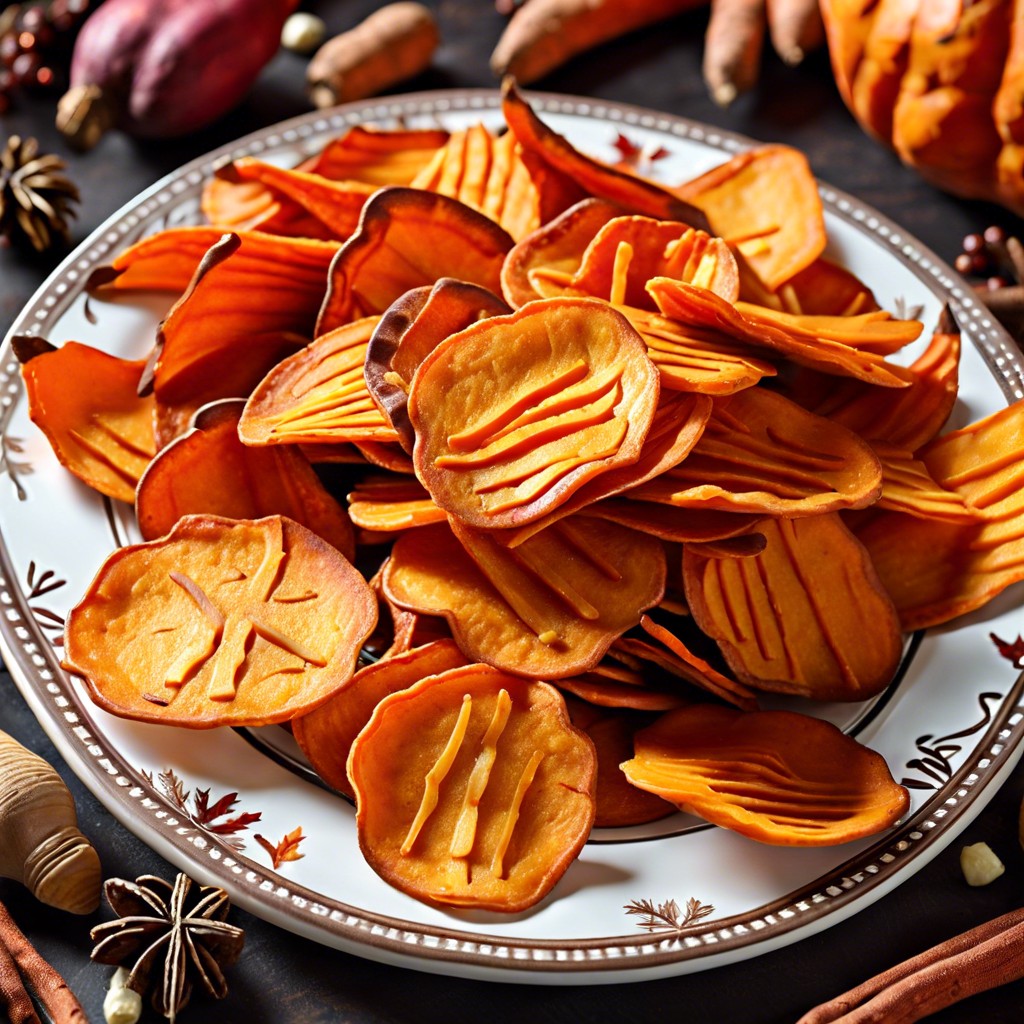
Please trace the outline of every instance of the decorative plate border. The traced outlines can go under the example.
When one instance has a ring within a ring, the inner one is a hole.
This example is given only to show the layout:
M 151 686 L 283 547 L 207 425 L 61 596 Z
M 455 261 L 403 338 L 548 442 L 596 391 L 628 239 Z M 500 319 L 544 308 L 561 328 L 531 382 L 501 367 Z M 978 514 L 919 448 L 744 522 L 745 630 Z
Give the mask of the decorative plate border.
M 501 980 L 567 983 L 620 982 L 685 973 L 749 957 L 821 930 L 885 894 L 949 842 L 978 813 L 1021 756 L 1024 733 L 1024 676 L 1019 676 L 959 770 L 913 817 L 809 888 L 785 896 L 750 913 L 638 937 L 636 933 L 570 941 L 498 939 L 491 935 L 420 926 L 325 899 L 264 869 L 193 824 L 105 742 L 62 669 L 38 611 L 14 575 L 0 523 L 0 650 L 15 680 L 42 725 L 74 769 L 121 822 L 141 835 L 156 851 L 188 871 L 205 861 L 212 881 L 224 887 L 238 904 L 278 925 L 349 952 L 413 968 Z M 292 145 L 299 153 L 323 136 L 366 121 L 385 123 L 412 117 L 495 110 L 501 103 L 493 90 L 433 92 L 341 107 L 329 114 L 307 114 L 242 139 L 193 162 L 159 182 L 113 216 L 55 270 L 13 325 L 10 333 L 40 333 L 67 308 L 88 272 L 123 246 L 163 224 L 173 224 L 196 208 L 198 187 L 221 161 Z M 1024 396 L 1024 369 L 1011 341 L 949 267 L 886 218 L 838 190 L 820 186 L 828 211 L 874 235 L 925 282 L 934 281 L 949 294 L 954 312 L 1010 400 Z M 573 97 L 530 94 L 538 111 L 599 118 L 613 124 L 650 129 L 736 153 L 753 143 L 743 137 L 637 107 Z M 0 405 L 4 423 L 21 391 L 20 375 L 7 339 L 0 353 Z M 10 455 L 5 448 L 2 470 L 12 475 Z

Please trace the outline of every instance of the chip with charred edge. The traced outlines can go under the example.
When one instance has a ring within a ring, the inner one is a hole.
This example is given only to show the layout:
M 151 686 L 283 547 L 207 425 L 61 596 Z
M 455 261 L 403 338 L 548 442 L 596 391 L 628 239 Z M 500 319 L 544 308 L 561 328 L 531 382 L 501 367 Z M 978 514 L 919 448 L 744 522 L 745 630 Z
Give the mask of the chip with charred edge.
M 595 666 L 614 639 L 639 622 L 641 614 L 662 599 L 666 572 L 665 551 L 659 541 L 596 519 L 579 516 L 559 522 L 510 552 L 485 532 L 457 526 L 461 540 L 445 525 L 428 526 L 400 535 L 383 570 L 383 589 L 388 598 L 400 606 L 429 615 L 442 615 L 449 621 L 454 637 L 467 656 L 515 673 L 549 679 L 577 675 Z
M 25 384 L 30 419 L 44 432 L 59 462 L 89 487 L 109 497 L 129 503 L 134 501 L 136 484 L 156 450 L 153 427 L 154 399 L 139 396 L 137 390 L 145 362 L 121 359 L 72 340 L 57 348 L 42 339 L 16 336 L 12 343 Z
M 824 252 L 827 240 L 822 200 L 806 157 L 796 149 L 781 145 L 766 145 L 747 150 L 700 176 L 674 189 L 675 193 L 702 210 L 707 217 L 713 232 L 733 245 L 761 284 L 771 293 L 811 263 Z
M 796 694 L 818 700 L 851 701 L 869 699 L 890 684 L 903 652 L 897 611 L 878 578 L 865 548 L 843 524 L 837 513 L 792 519 L 766 518 L 756 527 L 768 541 L 762 553 L 745 558 L 713 558 L 684 549 L 683 568 L 686 598 L 696 624 L 716 642 L 736 678 L 756 689 Z
M 880 463 L 872 448 L 849 429 L 810 413 L 787 398 L 763 388 L 752 388 L 715 400 L 715 407 L 699 441 L 684 461 L 629 493 L 635 498 L 685 507 L 790 516 L 819 514 L 845 508 L 861 508 L 874 502 L 881 492 L 882 478 Z
M 622 828 L 658 820 L 676 812 L 677 808 L 669 802 L 628 783 L 619 765 L 633 755 L 633 736 L 636 731 L 651 723 L 651 715 L 624 709 L 599 707 L 569 695 L 565 698 L 571 721 L 588 735 L 594 744 L 598 760 L 595 827 Z
M 352 745 L 347 771 L 356 794 L 359 845 L 370 866 L 386 881 L 415 898 L 430 903 L 512 913 L 527 909 L 548 895 L 582 849 L 594 822 L 597 761 L 592 741 L 571 724 L 563 699 L 550 684 L 516 677 L 484 665 L 472 665 L 429 678 L 384 699 Z
M 451 278 L 442 278 L 433 285 L 413 289 L 396 299 L 383 314 L 372 335 L 366 351 L 364 375 L 368 391 L 383 415 L 394 428 L 404 449 L 412 454 L 415 436 L 407 412 L 408 391 L 416 370 L 430 352 L 449 336 L 483 319 L 510 313 L 511 309 L 494 293 L 480 286 Z
M 981 607 L 1012 584 L 1024 578 L 1024 464 L 1009 454 L 1021 450 L 1024 436 L 1024 402 L 1019 401 L 960 430 L 941 435 L 918 452 L 931 475 L 942 487 L 954 489 L 983 516 L 976 524 L 957 524 L 885 511 L 878 512 L 856 531 L 866 547 L 887 591 L 895 601 L 904 630 L 912 630 L 937 625 Z
M 647 288 L 664 315 L 686 326 L 720 331 L 755 348 L 775 352 L 799 364 L 833 374 L 852 377 L 883 387 L 903 388 L 915 381 L 914 371 L 888 361 L 870 348 L 869 339 L 882 336 L 889 344 L 895 332 L 906 344 L 918 337 L 922 326 L 917 320 L 895 321 L 888 318 L 861 320 L 861 345 L 857 347 L 801 326 L 799 318 L 792 318 L 785 328 L 760 312 L 761 307 L 745 305 L 742 312 L 709 290 L 695 287 L 685 282 L 666 278 L 655 278 L 648 282 Z M 817 327 L 821 325 L 819 318 L 811 318 Z
M 390 694 L 407 688 L 422 679 L 468 663 L 452 639 L 442 639 L 395 655 L 359 669 L 348 683 L 326 702 L 313 711 L 292 720 L 291 727 L 293 736 L 319 777 L 332 788 L 350 797 L 355 796 L 345 770 L 352 742 L 369 720 L 377 704 Z
M 367 441 L 394 441 L 398 435 L 381 414 L 367 390 L 363 369 L 368 342 L 380 318 L 373 315 L 329 332 L 275 365 L 252 391 L 239 425 L 240 438 L 248 445 L 302 444 L 308 447 Z
M 448 195 L 474 208 L 499 224 L 516 240 L 540 226 L 545 205 L 541 189 L 543 181 L 533 177 L 523 160 L 520 147 L 511 132 L 496 136 L 480 123 L 463 130 L 453 132 L 446 144 L 412 182 L 412 186 Z
M 532 302 L 509 316 L 486 319 L 448 338 L 427 357 L 414 375 L 407 411 L 416 433 L 414 464 L 418 476 L 438 504 L 470 525 L 487 528 L 520 526 L 543 517 L 595 476 L 636 462 L 652 422 L 659 397 L 659 378 L 640 338 L 622 316 L 598 300 L 561 298 Z
M 315 328 L 318 335 L 364 316 L 383 313 L 396 298 L 413 288 L 431 284 L 443 277 L 453 277 L 499 292 L 501 266 L 513 243 L 507 232 L 489 218 L 454 199 L 435 193 L 404 187 L 385 187 L 379 190 L 365 203 L 357 230 L 339 250 L 329 269 L 327 293 Z
M 574 148 L 566 138 L 556 133 L 538 117 L 519 91 L 511 77 L 506 77 L 502 84 L 502 109 L 508 129 L 525 151 L 541 162 L 574 181 L 590 195 L 617 203 L 630 212 L 665 220 L 678 221 L 711 233 L 705 214 L 697 207 L 650 180 L 620 170 L 583 154 Z
M 894 781 L 883 758 L 824 720 L 790 711 L 745 712 L 714 705 L 698 705 L 667 713 L 651 726 L 635 733 L 635 756 L 621 767 L 632 784 L 665 798 L 683 810 L 763 843 L 790 846 L 831 846 L 878 833 L 897 822 L 909 807 L 909 793 Z
M 153 459 L 140 479 L 136 494 L 136 515 L 143 540 L 153 540 L 169 532 L 183 514 L 206 513 L 233 519 L 256 519 L 277 514 L 295 520 L 335 546 L 349 561 L 355 557 L 354 532 L 346 510 L 330 495 L 313 468 L 296 447 L 256 448 L 242 444 L 238 436 L 238 424 L 244 403 L 242 399 L 225 399 L 201 408 L 193 420 L 192 429 L 163 450 Z
M 64 668 L 84 678 L 91 698 L 101 708 L 120 717 L 191 728 L 276 724 L 313 709 L 346 683 L 353 673 L 359 650 L 377 622 L 377 601 L 362 576 L 335 548 L 304 527 L 277 515 L 249 522 L 204 515 L 183 516 L 164 539 L 120 548 L 108 557 L 82 599 L 68 614 L 64 638 Z

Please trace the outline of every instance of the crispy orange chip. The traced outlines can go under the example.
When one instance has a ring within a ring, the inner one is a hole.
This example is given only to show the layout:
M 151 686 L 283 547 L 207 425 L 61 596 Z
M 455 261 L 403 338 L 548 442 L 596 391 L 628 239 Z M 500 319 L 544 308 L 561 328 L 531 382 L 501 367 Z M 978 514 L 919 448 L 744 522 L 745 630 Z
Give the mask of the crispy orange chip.
M 31 420 L 43 431 L 60 463 L 87 485 L 109 497 L 131 503 L 139 479 L 156 450 L 153 427 L 154 399 L 139 397 L 137 391 L 145 362 L 120 359 L 72 340 L 57 348 L 40 339 L 21 337 L 12 342 L 22 366 Z
M 902 637 L 895 607 L 879 581 L 867 553 L 841 521 L 837 513 L 793 519 L 765 519 L 756 527 L 768 541 L 762 553 L 745 558 L 713 557 L 684 548 L 684 579 L 687 599 L 696 624 L 716 642 L 736 677 L 756 689 L 798 694 L 818 700 L 859 701 L 877 694 L 891 682 L 902 653 Z
M 294 520 L 337 547 L 347 559 L 355 558 L 354 530 L 345 509 L 330 495 L 308 461 L 296 447 L 256 448 L 242 444 L 238 436 L 238 424 L 244 403 L 241 399 L 225 399 L 201 408 L 194 418 L 191 430 L 160 452 L 143 473 L 136 492 L 136 513 L 142 537 L 149 541 L 168 533 L 183 514 L 206 513 L 234 519 L 257 519 L 270 515 L 282 515 Z
M 634 737 L 635 757 L 621 766 L 631 783 L 670 801 L 683 810 L 763 843 L 792 846 L 829 846 L 872 835 L 894 824 L 909 809 L 909 793 L 894 782 L 883 758 L 823 720 L 788 711 L 743 712 L 712 705 L 699 705 L 668 713 Z
M 121 717 L 196 728 L 224 725 L 261 725 L 285 721 L 324 702 L 351 677 L 360 648 L 377 623 L 377 601 L 365 580 L 335 548 L 302 526 L 276 515 L 255 521 L 236 521 L 214 516 L 184 516 L 164 539 L 121 548 L 109 556 L 79 604 L 68 615 L 64 637 L 65 668 L 85 678 L 91 698 L 103 709 Z
M 532 907 L 552 890 L 584 845 L 595 819 L 596 756 L 591 741 L 571 724 L 562 697 L 547 683 L 521 679 L 482 665 L 472 665 L 429 678 L 384 699 L 352 745 L 347 771 L 356 795 L 359 844 L 369 864 L 385 880 L 415 898 L 431 903 L 513 913 Z
M 452 639 L 442 639 L 389 657 L 361 668 L 341 690 L 313 711 L 291 720 L 292 734 L 319 777 L 330 786 L 349 797 L 355 797 L 348 779 L 346 767 L 352 742 L 369 720 L 375 708 L 386 696 L 407 688 L 422 679 L 467 664 L 466 660 Z
M 417 436 L 414 458 L 417 474 L 438 504 L 471 525 L 492 528 L 518 526 L 541 518 L 595 476 L 636 461 L 654 416 L 659 394 L 658 374 L 648 358 L 642 341 L 621 315 L 595 299 L 539 299 L 509 316 L 484 320 L 449 338 L 428 356 L 414 377 L 407 410 Z
M 599 520 L 578 516 L 560 521 L 511 552 L 486 532 L 455 525 L 459 538 L 447 526 L 428 526 L 399 536 L 383 573 L 383 591 L 396 604 L 428 615 L 444 615 L 466 656 L 516 673 L 551 679 L 575 675 L 595 667 L 614 639 L 639 622 L 641 613 L 656 604 L 663 596 L 666 568 L 663 546 L 656 540 Z

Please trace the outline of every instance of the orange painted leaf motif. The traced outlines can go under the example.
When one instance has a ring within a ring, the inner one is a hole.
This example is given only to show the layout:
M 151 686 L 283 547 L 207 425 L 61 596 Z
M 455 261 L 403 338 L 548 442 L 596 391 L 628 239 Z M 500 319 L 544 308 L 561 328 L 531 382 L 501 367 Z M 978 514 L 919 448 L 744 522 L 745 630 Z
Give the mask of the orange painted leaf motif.
M 275 365 L 255 388 L 247 401 L 239 426 L 239 434 L 244 444 L 256 446 L 302 444 L 311 449 L 361 441 L 394 441 L 397 435 L 378 410 L 366 387 L 363 366 L 369 340 L 378 321 L 378 317 L 368 317 L 336 329 L 320 337 Z
M 306 837 L 303 833 L 301 827 L 297 828 L 288 833 L 276 844 L 260 834 L 255 834 L 254 838 L 259 844 L 270 856 L 272 865 L 275 870 L 285 863 L 301 859 L 305 855 L 299 851 L 298 847 Z
M 451 277 L 482 286 L 495 293 L 499 292 L 501 264 L 513 243 L 511 237 L 492 220 L 460 202 L 440 194 L 404 187 L 388 187 L 378 190 L 364 205 L 358 228 L 339 251 L 330 268 L 327 293 L 317 324 L 318 335 L 361 317 L 383 313 L 393 301 L 412 288 L 434 284 L 440 277 Z
M 678 221 L 710 233 L 707 219 L 702 211 L 689 202 L 649 180 L 620 170 L 580 152 L 539 118 L 518 90 L 513 80 L 507 76 L 502 84 L 502 108 L 508 129 L 525 151 L 538 161 L 571 179 L 590 195 L 617 203 L 627 211 L 665 220 Z
M 447 339 L 428 356 L 415 375 L 407 409 L 416 434 L 414 461 L 417 474 L 438 504 L 471 525 L 492 528 L 518 526 L 540 519 L 595 476 L 637 461 L 660 395 L 658 377 L 637 334 L 619 314 L 598 300 L 565 298 L 534 302 L 511 315 L 484 320 Z
M 443 277 L 433 285 L 413 289 L 396 299 L 383 314 L 372 335 L 366 353 L 364 374 L 368 391 L 387 421 L 393 426 L 404 449 L 411 454 L 414 446 L 414 432 L 407 413 L 408 392 L 415 372 L 429 353 L 448 337 L 483 319 L 510 313 L 511 309 L 494 293 L 478 285 Z
M 669 713 L 634 736 L 635 756 L 621 767 L 631 783 L 670 801 L 683 810 L 763 843 L 788 846 L 832 846 L 880 832 L 895 823 L 910 807 L 907 790 L 895 783 L 883 758 L 830 723 L 791 711 L 744 712 L 713 705 L 700 705 Z
M 355 796 L 347 775 L 346 765 L 352 743 L 369 720 L 375 708 L 386 696 L 407 688 L 422 679 L 468 663 L 452 639 L 442 639 L 391 656 L 360 669 L 340 691 L 314 711 L 292 720 L 292 733 L 301 750 L 305 753 L 316 773 L 327 785 L 349 797 Z
M 768 541 L 762 553 L 746 558 L 715 558 L 684 549 L 683 569 L 686 598 L 695 622 L 718 646 L 737 679 L 756 689 L 796 694 L 820 700 L 850 701 L 871 698 L 890 683 L 903 653 L 900 625 L 894 604 L 884 589 L 863 547 L 834 513 L 795 519 L 765 519 L 756 527 Z
M 388 882 L 414 898 L 430 903 L 512 913 L 528 909 L 549 893 L 581 850 L 594 823 L 597 760 L 592 742 L 570 723 L 563 699 L 550 684 L 515 677 L 484 665 L 471 665 L 428 678 L 383 699 L 353 743 L 347 768 L 356 796 L 359 845 L 370 866 Z M 407 756 L 411 745 L 418 751 L 415 759 Z
M 808 372 L 797 379 L 795 398 L 814 411 L 852 429 L 866 440 L 879 441 L 912 452 L 933 439 L 946 423 L 954 406 L 958 389 L 961 337 L 948 309 L 943 314 L 927 348 L 910 366 L 916 377 L 908 387 L 900 390 L 875 388 L 853 379 L 832 377 Z
M 519 145 L 511 132 L 496 136 L 480 123 L 466 129 L 453 132 L 446 144 L 411 183 L 413 187 L 438 192 L 456 199 L 482 213 L 503 227 L 513 239 L 519 239 L 537 228 L 541 222 L 542 197 L 538 186 L 522 158 Z
M 1024 403 L 1019 401 L 960 430 L 940 436 L 917 452 L 934 480 L 943 488 L 956 490 L 983 517 L 974 524 L 959 524 L 913 517 L 895 512 L 879 512 L 857 529 L 857 536 L 867 547 L 881 579 L 896 604 L 904 630 L 913 630 L 939 624 L 983 606 L 1008 586 L 1024 578 L 1024 466 L 1015 454 L 1024 449 Z
M 860 321 L 860 345 L 855 347 L 841 340 L 806 329 L 793 317 L 784 328 L 776 313 L 771 317 L 761 311 L 763 307 L 743 306 L 743 312 L 706 289 L 700 289 L 686 283 L 666 278 L 655 278 L 646 285 L 662 313 L 687 327 L 709 329 L 722 332 L 757 349 L 774 352 L 795 362 L 828 373 L 856 378 L 878 386 L 899 388 L 908 386 L 915 378 L 913 371 L 886 361 L 883 356 L 872 350 L 868 340 L 875 337 L 891 340 L 891 319 L 881 318 Z M 900 338 L 906 333 L 908 342 L 918 335 L 922 325 L 916 321 L 898 321 Z M 820 325 L 820 318 L 812 318 L 816 329 Z
M 616 217 L 601 227 L 590 242 L 572 279 L 571 286 L 574 292 L 605 299 L 617 306 L 625 305 L 653 311 L 655 307 L 645 288 L 646 282 L 656 277 L 674 278 L 711 290 L 731 303 L 739 298 L 739 279 L 736 261 L 729 247 L 720 239 L 681 223 L 636 216 Z
M 324 702 L 352 676 L 359 650 L 376 625 L 378 603 L 362 577 L 336 549 L 304 527 L 277 515 L 254 521 L 236 521 L 214 516 L 185 515 L 170 533 L 159 540 L 120 548 L 108 557 L 81 601 L 68 615 L 65 632 L 65 668 L 85 679 L 91 699 L 105 710 L 122 717 L 195 728 L 223 725 L 261 725 L 285 721 Z
M 331 250 L 303 248 L 290 239 L 274 238 L 275 248 L 264 247 L 253 254 L 241 236 L 227 235 L 207 253 L 186 290 L 166 317 L 159 332 L 156 352 L 151 359 L 153 387 L 158 398 L 172 404 L 190 400 L 204 402 L 225 397 L 246 397 L 271 366 L 286 355 L 308 343 L 325 287 L 325 257 L 330 258 Z
M 701 437 L 687 458 L 655 479 L 630 491 L 631 497 L 686 507 L 792 516 L 818 514 L 845 508 L 858 508 L 873 503 L 880 494 L 882 482 L 881 466 L 871 447 L 850 430 L 808 412 L 781 395 L 759 388 L 752 388 L 715 401 L 715 407 Z
M 448 526 L 428 526 L 400 535 L 395 543 L 381 579 L 385 595 L 398 605 L 423 614 L 444 616 L 466 657 L 491 663 L 505 670 L 541 678 L 561 678 L 593 669 L 614 639 L 639 622 L 642 612 L 658 603 L 664 591 L 666 569 L 664 549 L 658 540 L 586 516 L 562 520 L 510 552 L 487 532 L 454 525 L 458 538 Z
M 350 561 L 355 555 L 354 533 L 346 511 L 329 493 L 301 452 L 295 447 L 256 448 L 244 445 L 238 437 L 238 424 L 244 403 L 239 399 L 227 399 L 203 407 L 195 417 L 191 430 L 160 452 L 148 466 L 139 483 L 136 496 L 136 514 L 143 540 L 152 540 L 169 532 L 183 514 L 206 513 L 234 519 L 256 519 L 275 514 L 295 520 L 335 546 Z
M 37 338 L 14 338 L 13 345 L 25 383 L 30 419 L 44 432 L 59 462 L 90 488 L 119 501 L 134 502 L 136 484 L 156 450 L 153 428 L 154 399 L 139 397 L 137 390 L 145 363 L 120 359 L 72 340 L 57 348 Z
M 710 223 L 711 231 L 734 246 L 743 261 L 768 291 L 773 292 L 821 255 L 827 242 L 823 208 L 817 185 L 805 156 L 797 150 L 784 145 L 765 145 L 742 152 L 723 164 L 674 190 L 677 195 L 701 209 Z

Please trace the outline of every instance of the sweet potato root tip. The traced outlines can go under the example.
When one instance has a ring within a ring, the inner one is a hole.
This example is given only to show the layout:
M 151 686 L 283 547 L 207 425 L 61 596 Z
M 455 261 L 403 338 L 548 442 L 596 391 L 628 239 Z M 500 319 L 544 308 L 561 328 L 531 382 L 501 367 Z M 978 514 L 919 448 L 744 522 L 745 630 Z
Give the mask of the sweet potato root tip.
M 765 32 L 765 0 L 714 0 L 705 39 L 703 72 L 706 84 L 713 99 L 719 106 L 728 107 L 741 94 L 749 90 L 756 82 L 760 68 L 761 51 Z

